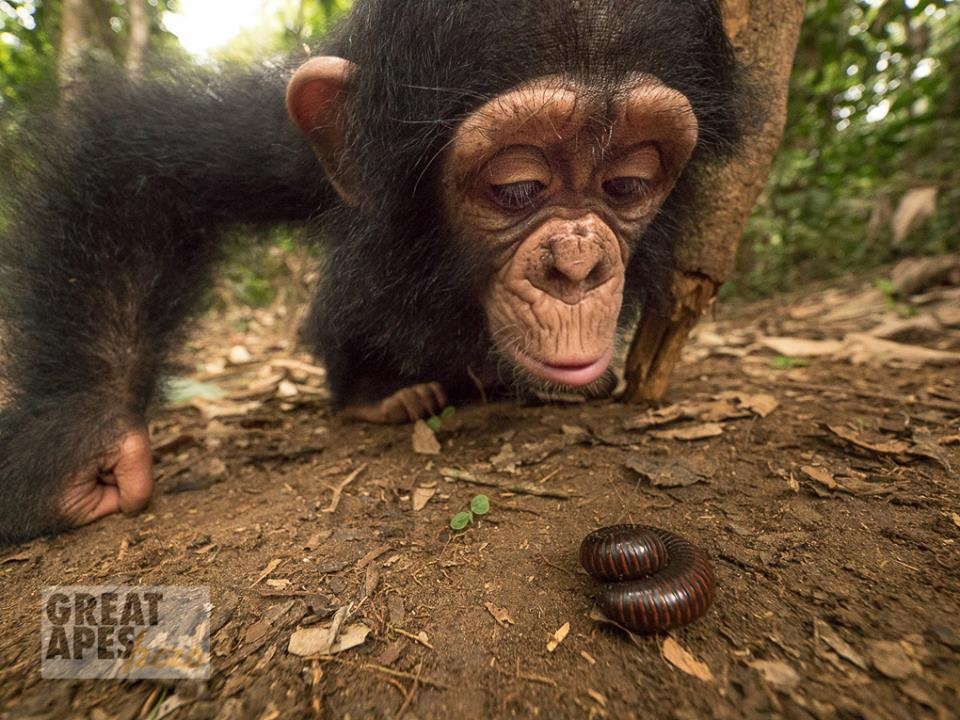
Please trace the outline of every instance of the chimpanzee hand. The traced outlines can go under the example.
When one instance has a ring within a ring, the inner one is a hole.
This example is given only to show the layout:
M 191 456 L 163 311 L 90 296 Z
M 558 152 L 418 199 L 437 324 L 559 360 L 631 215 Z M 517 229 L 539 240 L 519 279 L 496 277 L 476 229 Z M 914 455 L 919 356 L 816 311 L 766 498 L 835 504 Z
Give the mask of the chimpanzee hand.
M 344 412 L 347 417 L 367 422 L 381 424 L 401 424 L 415 421 L 419 419 L 439 414 L 447 404 L 447 398 L 441 385 L 435 382 L 403 388 L 383 399 L 369 403 L 353 404 L 346 407 Z
M 67 481 L 59 500 L 59 510 L 63 517 L 70 525 L 79 526 L 91 523 L 105 516 L 119 512 L 135 513 L 146 507 L 153 493 L 152 459 L 148 433 L 145 427 L 138 427 L 125 433 L 110 451 L 93 464 L 78 472 Z

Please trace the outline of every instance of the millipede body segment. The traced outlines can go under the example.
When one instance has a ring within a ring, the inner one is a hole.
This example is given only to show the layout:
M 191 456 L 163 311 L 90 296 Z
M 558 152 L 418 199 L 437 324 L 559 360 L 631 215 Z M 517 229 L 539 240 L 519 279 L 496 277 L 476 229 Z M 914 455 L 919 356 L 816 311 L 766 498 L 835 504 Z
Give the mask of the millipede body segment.
M 580 561 L 587 572 L 602 583 L 596 598 L 605 615 L 631 631 L 642 633 L 652 633 L 688 624 L 703 616 L 715 597 L 716 579 L 712 566 L 704 553 L 682 537 L 661 529 L 642 525 L 618 525 L 594 531 L 585 538 L 580 547 Z

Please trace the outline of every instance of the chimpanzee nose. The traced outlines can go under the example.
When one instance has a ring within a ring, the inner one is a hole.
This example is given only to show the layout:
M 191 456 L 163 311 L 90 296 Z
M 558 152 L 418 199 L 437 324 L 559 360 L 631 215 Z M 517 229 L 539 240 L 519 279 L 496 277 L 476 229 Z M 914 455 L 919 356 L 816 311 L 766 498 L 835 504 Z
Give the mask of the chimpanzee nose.
M 542 245 L 538 258 L 528 272 L 527 277 L 534 286 L 567 304 L 576 304 L 588 293 L 610 279 L 614 272 L 614 263 L 611 259 L 606 244 L 594 234 L 572 234 L 546 239 Z

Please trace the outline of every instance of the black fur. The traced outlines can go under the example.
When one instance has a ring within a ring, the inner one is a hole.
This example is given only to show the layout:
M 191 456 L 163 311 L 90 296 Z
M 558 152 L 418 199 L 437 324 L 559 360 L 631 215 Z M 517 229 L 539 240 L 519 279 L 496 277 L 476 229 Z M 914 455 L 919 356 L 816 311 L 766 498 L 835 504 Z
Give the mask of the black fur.
M 483 262 L 450 238 L 437 197 L 438 162 L 457 122 L 489 99 L 535 76 L 564 73 L 603 89 L 615 88 L 637 71 L 655 75 L 690 98 L 701 127 L 694 160 L 658 218 L 639 243 L 629 268 L 624 321 L 665 295 L 673 248 L 695 203 L 697 169 L 732 148 L 738 137 L 739 80 L 715 0 L 361 0 L 321 52 L 345 57 L 357 63 L 348 122 L 349 159 L 364 201 L 359 209 L 339 203 L 308 146 L 285 115 L 282 96 L 292 65 L 249 73 L 185 71 L 135 86 L 110 73 L 97 72 L 79 99 L 58 115 L 18 192 L 0 252 L 0 330 L 6 394 L 0 418 L 0 541 L 21 539 L 61 528 L 53 506 L 62 479 L 102 454 L 125 426 L 142 418 L 153 396 L 163 361 L 203 288 L 224 225 L 308 221 L 327 241 L 325 274 L 307 324 L 310 343 L 327 365 L 334 397 L 340 402 L 377 398 L 414 381 L 441 381 L 455 393 L 467 384 L 466 367 L 482 363 L 490 350 L 478 297 L 484 281 Z

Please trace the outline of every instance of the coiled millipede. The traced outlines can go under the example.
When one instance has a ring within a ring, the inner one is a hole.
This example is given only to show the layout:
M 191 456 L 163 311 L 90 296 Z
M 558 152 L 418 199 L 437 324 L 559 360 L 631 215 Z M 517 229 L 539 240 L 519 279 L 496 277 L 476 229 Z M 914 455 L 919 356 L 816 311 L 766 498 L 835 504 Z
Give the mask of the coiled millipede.
M 716 580 L 713 568 L 703 551 L 679 536 L 659 528 L 637 525 L 619 525 L 592 531 L 583 541 L 580 548 L 580 562 L 590 575 L 603 582 L 596 596 L 600 608 L 607 617 L 629 630 L 640 633 L 652 633 L 688 624 L 704 615 L 715 597 Z

